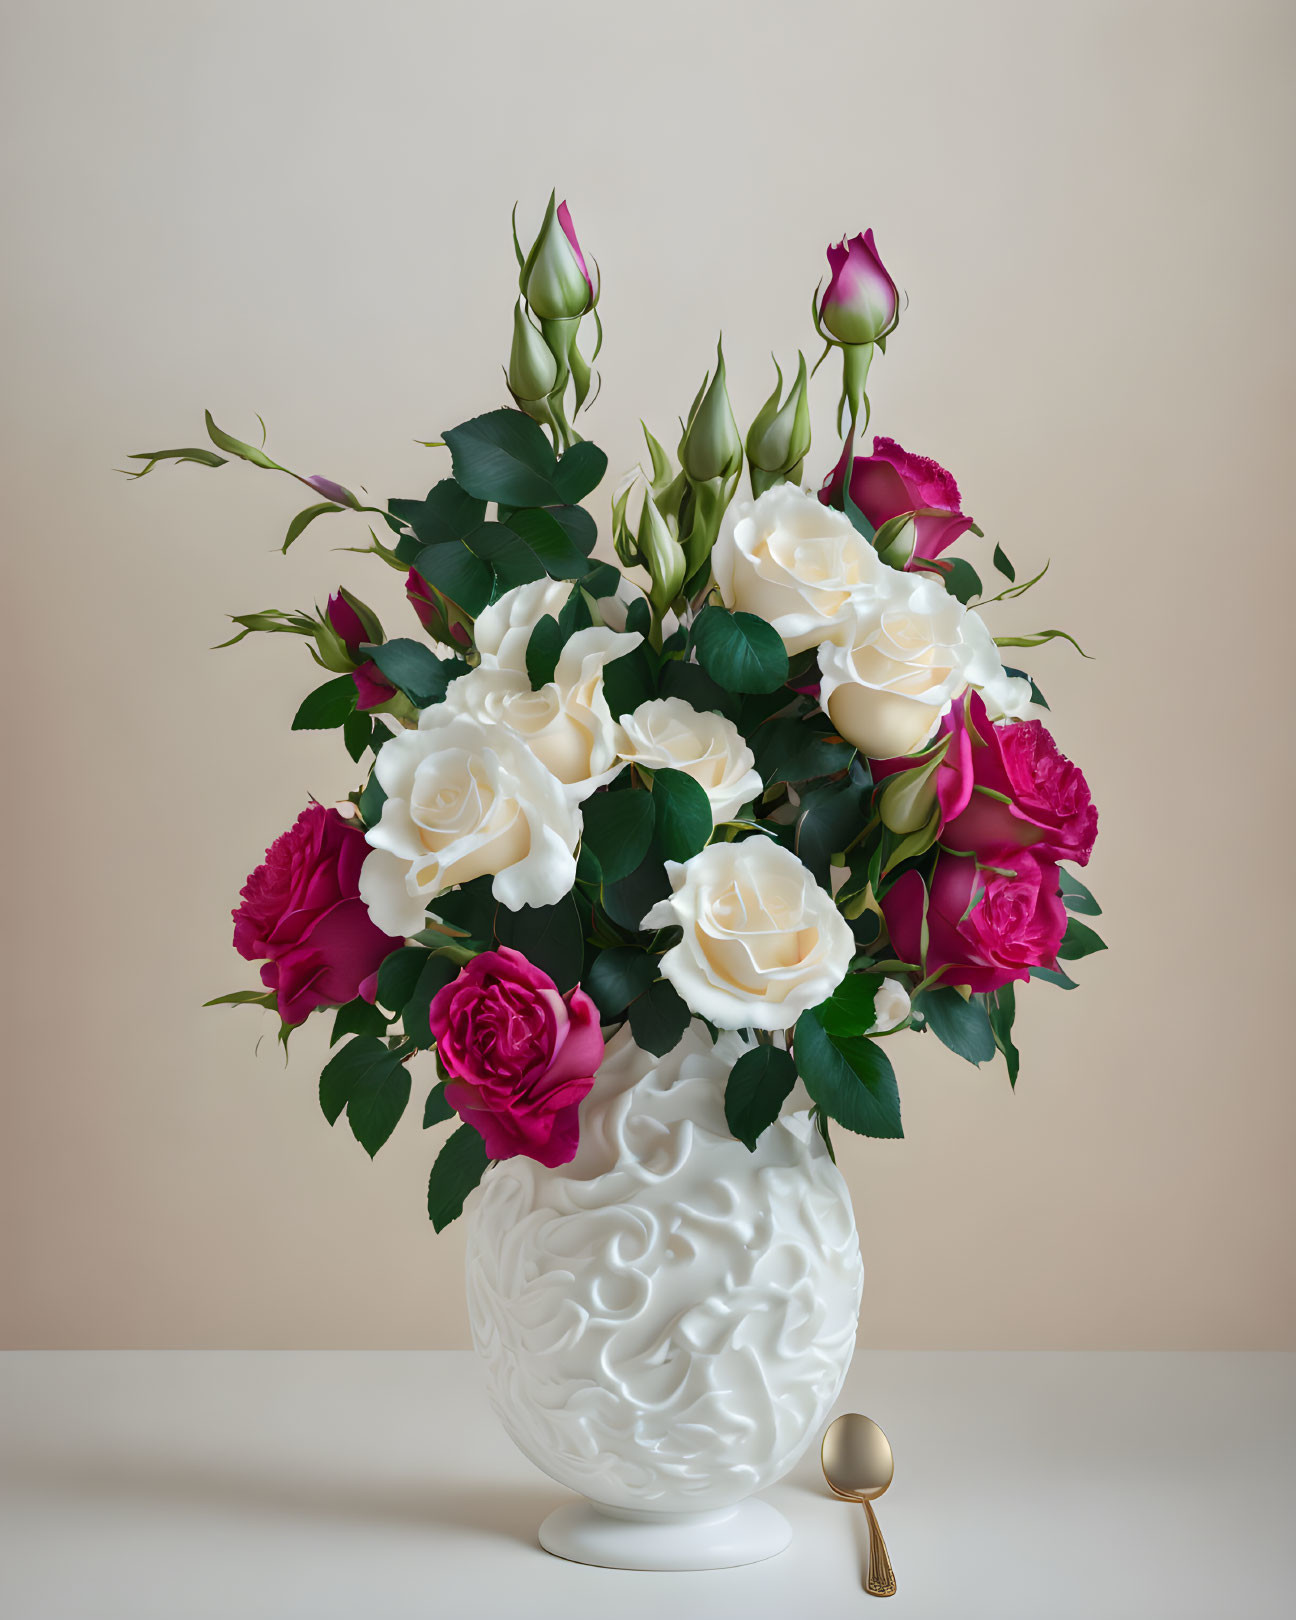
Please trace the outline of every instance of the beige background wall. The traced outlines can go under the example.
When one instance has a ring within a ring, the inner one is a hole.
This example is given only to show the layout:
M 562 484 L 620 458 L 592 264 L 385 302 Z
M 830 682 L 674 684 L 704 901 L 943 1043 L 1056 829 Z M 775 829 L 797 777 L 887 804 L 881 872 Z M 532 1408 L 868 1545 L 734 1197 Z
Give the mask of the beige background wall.
M 228 911 L 246 872 L 311 793 L 329 800 L 353 784 L 334 742 L 287 731 L 310 668 L 287 639 L 213 653 L 227 613 L 319 601 L 341 579 L 402 613 L 382 567 L 329 549 L 366 539 L 359 521 L 339 518 L 277 555 L 297 487 L 248 468 L 160 470 L 138 485 L 116 476 L 126 451 L 201 440 L 202 408 L 242 433 L 263 413 L 280 459 L 388 494 L 422 494 L 445 462 L 414 442 L 499 401 L 514 282 L 507 213 L 516 197 L 529 226 L 555 183 L 605 272 L 605 388 L 589 426 L 619 472 L 635 455 L 640 413 L 662 432 L 693 395 L 723 321 L 733 397 L 745 422 L 769 389 L 769 353 L 811 344 L 806 313 L 827 240 L 870 224 L 911 305 L 874 378 L 875 427 L 955 469 L 972 512 L 1023 568 L 1053 562 L 1043 586 L 997 625 L 1071 627 L 1097 661 L 1055 645 L 1032 656 L 1062 743 L 1086 768 L 1104 819 L 1092 875 L 1111 952 L 1080 965 L 1078 994 L 1038 987 L 1022 999 L 1019 1091 L 914 1037 L 901 1052 L 905 1143 L 843 1142 L 869 1269 L 862 1342 L 890 1346 L 1272 1346 L 1296 1344 L 1292 1262 L 1291 854 L 1292 17 L 1288 5 L 442 4 L 7 4 L 3 61 L 3 432 L 6 588 L 6 1074 L 0 1136 L 0 1316 L 7 1345 L 437 1346 L 466 1343 L 460 1230 L 435 1238 L 422 1203 L 430 1152 L 414 1110 L 374 1164 L 313 1099 L 327 1025 L 299 1036 L 285 1068 L 260 1013 L 199 1010 L 204 998 L 255 981 L 229 947 Z M 814 468 L 831 453 L 825 367 Z

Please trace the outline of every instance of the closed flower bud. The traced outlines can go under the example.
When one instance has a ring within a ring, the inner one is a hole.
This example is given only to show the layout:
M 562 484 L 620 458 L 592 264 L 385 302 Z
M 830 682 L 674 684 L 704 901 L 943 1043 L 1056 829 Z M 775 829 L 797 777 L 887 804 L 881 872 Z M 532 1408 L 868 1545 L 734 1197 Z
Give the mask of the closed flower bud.
M 650 599 L 659 616 L 665 612 L 683 587 L 686 567 L 685 553 L 664 519 L 650 493 L 645 492 L 637 539 L 639 557 L 651 576 Z
M 520 288 L 535 315 L 542 319 L 571 319 L 587 313 L 595 304 L 594 290 L 566 203 L 556 206 L 552 193 L 541 229 L 523 264 L 520 279 Z
M 799 482 L 804 459 L 812 440 L 807 393 L 807 375 L 805 357 L 799 354 L 799 366 L 796 381 L 781 407 L 782 374 L 776 363 L 777 383 L 774 391 L 762 407 L 748 433 L 746 446 L 754 495 L 758 497 L 773 484 L 784 481 Z
M 507 375 L 509 389 L 518 405 L 525 411 L 529 405 L 542 404 L 557 384 L 558 366 L 543 337 L 527 317 L 519 300 L 515 306 L 513 336 Z
M 693 410 L 680 446 L 680 462 L 690 482 L 697 484 L 736 477 L 742 470 L 744 447 L 727 391 L 722 346 L 718 345 L 716 372 L 709 385 L 704 381 L 703 391 Z
M 358 661 L 360 647 L 363 643 L 376 644 L 385 640 L 381 624 L 375 612 L 343 587 L 329 599 L 326 612 L 329 625 L 342 642 L 353 661 Z
M 406 582 L 406 596 L 426 633 L 435 641 L 464 648 L 471 645 L 471 619 L 454 603 L 437 590 L 415 569 L 410 568 Z
M 871 230 L 827 249 L 831 274 L 828 287 L 819 306 L 819 322 L 825 334 L 840 343 L 850 345 L 873 344 L 885 337 L 898 323 L 899 299 L 896 285 L 877 254 Z

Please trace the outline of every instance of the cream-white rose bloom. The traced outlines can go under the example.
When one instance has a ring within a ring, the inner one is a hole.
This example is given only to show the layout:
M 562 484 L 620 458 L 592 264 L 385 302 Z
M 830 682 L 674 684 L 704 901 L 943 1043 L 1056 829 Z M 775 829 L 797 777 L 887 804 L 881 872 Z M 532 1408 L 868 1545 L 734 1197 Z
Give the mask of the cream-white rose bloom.
M 617 751 L 622 759 L 649 769 L 672 768 L 688 774 L 702 786 L 710 802 L 713 823 L 727 820 L 763 790 L 763 782 L 754 767 L 754 755 L 736 726 L 729 719 L 709 711 L 700 711 L 679 697 L 648 700 L 623 717 L 618 728 Z
M 822 505 L 815 496 L 787 483 L 773 486 L 753 502 L 735 502 L 727 511 L 711 557 L 715 579 L 726 607 L 751 613 L 771 623 L 792 655 L 842 634 L 853 605 L 868 601 L 882 584 L 887 570 L 873 547 L 853 526 L 844 514 Z
M 888 1032 L 903 1023 L 910 1016 L 911 1006 L 909 994 L 901 981 L 885 976 L 876 996 L 874 1007 L 874 1021 L 866 1033 L 870 1035 Z
M 662 973 L 694 1012 L 721 1028 L 783 1029 L 793 1025 L 802 1012 L 826 999 L 844 978 L 855 950 L 853 934 L 828 895 L 794 853 L 764 837 L 752 837 L 742 842 L 711 844 L 684 864 L 665 862 L 673 894 L 653 907 L 641 923 L 644 928 L 681 926 L 684 938 L 662 956 Z
M 999 712 L 1010 717 L 1024 713 L 1030 697 L 1029 682 L 1007 676 L 989 631 L 979 616 L 948 593 L 941 582 L 925 575 L 884 568 L 885 578 L 871 600 L 854 604 L 840 641 L 822 644 L 819 654 L 821 677 L 820 702 L 839 732 L 871 759 L 915 753 L 929 741 L 954 699 L 970 686 L 982 689 Z
M 482 611 L 474 624 L 474 642 L 483 666 L 512 668 L 526 674 L 526 649 L 534 626 L 545 616 L 557 618 L 571 594 L 572 582 L 546 578 L 510 589 Z
M 361 871 L 359 890 L 376 925 L 392 935 L 409 935 L 421 929 L 427 904 L 448 887 L 491 873 L 494 898 L 510 909 L 553 904 L 571 890 L 575 877 L 575 851 L 581 832 L 581 814 L 563 785 L 512 731 L 440 705 L 423 712 L 418 729 L 404 730 L 382 745 L 374 770 L 387 796 L 378 822 L 365 833 L 372 850 Z
M 578 803 L 611 779 L 622 766 L 617 753 L 618 732 L 602 687 L 606 665 L 636 648 L 643 638 L 636 632 L 620 633 L 597 626 L 575 632 L 563 648 L 551 682 L 534 691 L 525 670 L 525 643 L 522 644 L 523 670 L 501 665 L 483 665 L 450 683 L 443 707 L 510 730 L 569 791 L 568 796 Z M 419 726 L 439 712 L 434 708 L 423 711 Z M 515 630 L 505 632 L 505 643 Z

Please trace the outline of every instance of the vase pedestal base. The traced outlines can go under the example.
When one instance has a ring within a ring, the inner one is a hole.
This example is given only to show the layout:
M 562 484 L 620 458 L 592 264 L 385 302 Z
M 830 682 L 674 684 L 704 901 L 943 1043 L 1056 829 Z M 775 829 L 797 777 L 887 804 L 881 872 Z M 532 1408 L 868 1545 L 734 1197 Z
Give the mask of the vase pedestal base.
M 691 1571 L 738 1566 L 765 1560 L 785 1550 L 791 1541 L 791 1528 L 784 1516 L 767 1503 L 755 1497 L 728 1509 L 692 1514 L 654 1514 L 605 1509 L 583 1500 L 562 1506 L 546 1517 L 539 1530 L 540 1545 L 551 1554 L 572 1561 L 608 1568 L 651 1571 Z

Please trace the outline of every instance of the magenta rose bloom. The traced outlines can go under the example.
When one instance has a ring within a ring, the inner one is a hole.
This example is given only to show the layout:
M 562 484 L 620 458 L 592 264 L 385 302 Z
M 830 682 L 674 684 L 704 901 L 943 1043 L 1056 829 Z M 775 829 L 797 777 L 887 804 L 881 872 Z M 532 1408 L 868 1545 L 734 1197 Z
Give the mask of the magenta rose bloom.
M 342 641 L 349 656 L 358 662 L 358 667 L 351 673 L 357 692 L 356 705 L 360 711 L 369 711 L 388 703 L 395 694 L 396 688 L 382 673 L 372 660 L 361 661 L 360 647 L 366 643 L 372 644 L 381 639 L 381 632 L 366 624 L 352 603 L 339 593 L 330 597 L 327 606 L 327 616 L 330 626 Z
M 479 1131 L 492 1160 L 525 1155 L 550 1168 L 570 1162 L 578 1149 L 578 1107 L 589 1091 L 605 1049 L 595 1005 L 580 987 L 562 997 L 552 979 L 511 947 L 478 954 L 431 1002 L 430 1023 L 441 1064 L 448 1077 L 444 1096 L 461 1118 Z
M 320 804 L 310 804 L 266 852 L 266 860 L 248 878 L 241 892 L 242 904 L 234 910 L 234 947 L 246 960 L 266 960 L 261 970 L 262 983 L 277 993 L 279 1012 L 285 1023 L 299 1025 L 315 1008 L 341 1005 L 360 996 L 372 1002 L 378 966 L 403 940 L 385 934 L 373 924 L 358 891 L 359 872 L 369 850 L 363 830 Z
M 973 992 L 993 991 L 1014 980 L 1027 980 L 1031 967 L 1057 967 L 1057 953 L 1067 926 L 1067 915 L 1059 896 L 1058 866 L 1025 849 L 1003 851 L 994 864 L 1010 870 L 1012 875 L 978 868 L 975 859 L 941 850 L 934 870 L 927 907 L 928 948 L 924 967 L 929 975 L 945 967 L 940 984 L 968 986 Z M 883 895 L 881 906 L 895 953 L 902 960 L 920 963 L 924 886 L 921 874 L 911 869 Z
M 935 788 L 943 819 L 940 841 L 947 849 L 979 852 L 998 847 L 1030 846 L 1035 856 L 1087 865 L 1096 838 L 1098 814 L 1082 771 L 1061 753 L 1048 730 L 1038 719 L 991 725 L 980 695 L 972 694 L 966 705 L 957 702 L 941 726 L 951 734 L 950 745 L 936 773 Z
M 894 517 L 914 515 L 915 543 L 907 568 L 914 569 L 937 558 L 974 525 L 972 518 L 962 513 L 960 492 L 953 476 L 933 460 L 908 452 L 891 439 L 875 435 L 873 456 L 856 458 L 851 469 L 850 498 L 877 530 Z M 845 453 L 820 490 L 820 500 L 829 505 L 839 505 L 845 472 Z
M 899 297 L 896 285 L 878 255 L 871 230 L 827 249 L 830 271 L 829 283 L 819 306 L 819 319 L 825 331 L 839 342 L 850 345 L 872 344 L 891 331 L 897 323 L 899 312 Z

